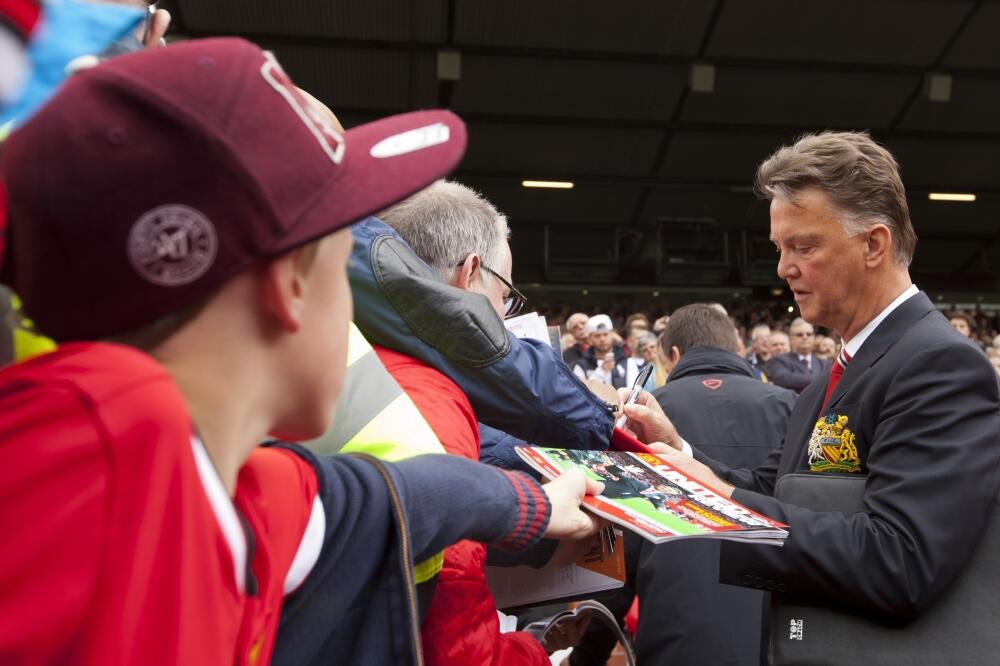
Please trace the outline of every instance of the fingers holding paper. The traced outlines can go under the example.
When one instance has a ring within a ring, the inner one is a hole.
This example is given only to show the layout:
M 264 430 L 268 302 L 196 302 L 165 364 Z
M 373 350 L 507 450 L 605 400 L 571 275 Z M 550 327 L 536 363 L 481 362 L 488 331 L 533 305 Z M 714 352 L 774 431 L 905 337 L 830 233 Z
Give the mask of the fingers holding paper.
M 661 442 L 656 442 L 649 445 L 657 454 L 657 455 L 696 480 L 727 498 L 731 498 L 733 492 L 735 488 L 730 484 L 718 478 L 711 469 L 694 458 L 675 449 Z
M 572 470 L 562 474 L 557 478 L 543 485 L 543 489 L 548 497 L 551 505 L 551 518 L 544 536 L 548 538 L 561 539 L 584 539 L 596 533 L 603 523 L 599 518 L 583 511 L 581 506 L 584 496 L 600 494 L 603 490 L 603 483 L 584 477 L 579 471 Z

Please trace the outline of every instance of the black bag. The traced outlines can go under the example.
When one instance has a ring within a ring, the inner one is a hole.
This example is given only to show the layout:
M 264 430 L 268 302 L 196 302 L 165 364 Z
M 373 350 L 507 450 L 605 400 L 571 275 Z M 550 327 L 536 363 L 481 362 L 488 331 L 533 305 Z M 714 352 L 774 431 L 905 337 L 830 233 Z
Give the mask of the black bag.
M 895 623 L 824 607 L 789 602 L 776 595 L 772 596 L 767 663 L 776 666 L 812 666 L 849 664 L 923 666 L 946 664 L 977 666 L 1000 663 L 1000 513 L 995 504 L 985 530 L 967 565 L 947 592 L 919 617 L 907 623 Z M 801 473 L 782 476 L 775 489 L 775 497 L 784 502 L 819 511 L 837 511 L 849 516 L 861 510 L 866 477 L 855 475 L 822 475 Z

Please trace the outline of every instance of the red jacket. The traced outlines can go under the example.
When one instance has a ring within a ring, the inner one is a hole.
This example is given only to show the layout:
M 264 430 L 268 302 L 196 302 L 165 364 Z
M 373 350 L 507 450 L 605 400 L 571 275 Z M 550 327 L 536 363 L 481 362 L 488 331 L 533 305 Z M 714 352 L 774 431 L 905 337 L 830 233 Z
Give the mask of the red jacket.
M 470 541 L 461 541 L 445 550 L 444 562 L 421 634 L 425 659 L 428 666 L 550 665 L 548 654 L 538 641 L 525 632 L 500 633 L 496 605 L 486 582 L 485 569 L 486 550 L 483 545 Z M 375 351 L 388 371 L 408 394 L 448 452 L 455 455 L 478 461 L 480 444 L 477 420 L 468 399 L 458 386 L 437 370 L 409 356 L 376 346 Z

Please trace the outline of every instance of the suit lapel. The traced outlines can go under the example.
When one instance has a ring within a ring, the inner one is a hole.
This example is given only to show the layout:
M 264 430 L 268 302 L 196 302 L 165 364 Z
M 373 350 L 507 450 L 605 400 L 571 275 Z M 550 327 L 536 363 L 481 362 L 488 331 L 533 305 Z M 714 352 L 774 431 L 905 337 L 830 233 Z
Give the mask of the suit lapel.
M 909 328 L 919 320 L 936 309 L 924 292 L 919 292 L 898 306 L 876 329 L 863 344 L 857 355 L 849 363 L 831 398 L 828 409 L 834 407 L 851 387 L 861 379 L 864 375 Z
M 808 449 L 806 445 L 815 425 L 816 417 L 825 394 L 826 382 L 814 382 L 797 398 L 795 406 L 790 417 L 783 450 L 777 473 L 779 477 L 796 471 L 804 467 Z

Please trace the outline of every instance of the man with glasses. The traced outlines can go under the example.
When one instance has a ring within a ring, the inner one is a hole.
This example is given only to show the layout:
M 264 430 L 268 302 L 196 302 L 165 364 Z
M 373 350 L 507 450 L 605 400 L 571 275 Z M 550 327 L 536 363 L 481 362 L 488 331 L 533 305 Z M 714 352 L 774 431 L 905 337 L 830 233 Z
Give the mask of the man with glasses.
M 818 357 L 812 354 L 815 338 L 813 326 L 801 318 L 796 318 L 791 324 L 789 336 L 791 351 L 771 358 L 765 370 L 769 380 L 776 385 L 791 389 L 800 394 L 816 377 L 826 378 L 830 370 L 831 360 Z
M 451 286 L 484 296 L 501 319 L 516 316 L 527 300 L 511 283 L 512 260 L 507 219 L 492 204 L 470 188 L 454 182 L 440 181 L 377 216 L 406 242 L 416 255 Z M 548 652 L 574 645 L 580 632 L 573 621 L 539 640 L 524 632 L 500 633 L 495 603 L 485 578 L 486 548 L 481 544 L 465 541 L 445 549 L 444 561 L 420 635 L 427 664 L 502 664 L 516 666 L 543 666 L 549 663 Z M 380 361 L 416 405 L 448 453 L 479 461 L 481 440 L 475 412 L 466 394 L 444 373 L 410 355 L 373 345 Z M 543 562 L 550 557 L 569 563 L 577 554 L 566 549 L 554 553 L 550 549 L 539 555 Z M 455 320 L 456 327 L 465 325 Z

